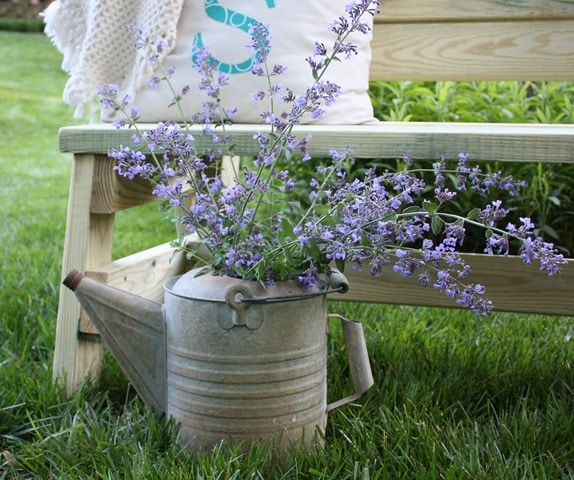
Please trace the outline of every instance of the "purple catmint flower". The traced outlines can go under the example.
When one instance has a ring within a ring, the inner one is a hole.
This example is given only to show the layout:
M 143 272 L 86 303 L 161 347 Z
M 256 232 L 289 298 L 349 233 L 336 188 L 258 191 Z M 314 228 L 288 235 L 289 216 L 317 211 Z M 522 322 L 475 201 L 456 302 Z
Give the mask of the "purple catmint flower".
M 320 119 L 325 115 L 326 111 L 325 109 L 317 108 L 311 110 L 311 118 L 315 120 Z
M 157 52 L 162 52 L 168 48 L 168 42 L 163 39 L 159 39 L 156 44 L 156 48 Z
M 369 13 L 371 15 L 376 15 L 379 11 L 377 7 L 380 3 L 379 1 L 375 0 L 354 0 L 346 5 L 345 10 L 350 17 L 354 22 L 360 21 L 365 13 Z
M 298 276 L 298 280 L 299 284 L 304 291 L 306 291 L 316 287 L 320 285 L 320 279 L 318 270 L 314 267 L 310 267 L 302 274 Z
M 149 78 L 148 85 L 152 88 L 157 88 L 160 84 L 161 80 L 159 76 L 153 76 Z
M 406 152 L 403 155 L 403 161 L 407 167 L 411 167 L 413 165 L 414 159 L 412 152 L 408 151 L 404 151 Z
M 385 265 L 426 287 L 431 285 L 460 305 L 483 315 L 493 309 L 482 285 L 469 283 L 471 271 L 460 254 L 470 224 L 485 230 L 484 252 L 505 255 L 515 250 L 526 264 L 536 263 L 551 276 L 558 273 L 565 260 L 553 245 L 534 235 L 536 228 L 528 217 L 500 228 L 509 211 L 493 192 L 515 195 L 526 183 L 469 165 L 469 155 L 462 152 L 452 164 L 442 157 L 430 168 L 431 186 L 417 173 L 427 167 L 414 167 L 413 153 L 405 152 L 400 169 L 379 171 L 373 167 L 354 178 L 353 149 L 331 150 L 307 185 L 291 194 L 296 185 L 289 168 L 309 159 L 310 134 L 300 139 L 293 127 L 304 118 L 320 118 L 338 98 L 342 89 L 323 75 L 332 63 L 357 54 L 356 45 L 349 42 L 349 34 L 370 32 L 363 15 L 377 13 L 378 0 L 353 0 L 329 28 L 336 34 L 332 45 L 315 43 L 308 59 L 314 82 L 300 93 L 270 78 L 285 73 L 285 67 L 268 64 L 272 38 L 268 27 L 259 23 L 250 24 L 251 41 L 248 47 L 253 59 L 252 73 L 266 77 L 267 88 L 252 95 L 253 100 L 274 99 L 285 111 L 265 110 L 260 118 L 271 127 L 269 133 L 256 132 L 252 140 L 256 148 L 252 159 L 242 158 L 241 167 L 231 172 L 237 177 L 225 185 L 219 176 L 224 156 L 234 156 L 234 140 L 226 128 L 237 109 L 223 105 L 221 91 L 230 80 L 207 49 L 195 49 L 192 54 L 201 82 L 192 88 L 207 98 L 185 126 L 165 121 L 148 131 L 141 132 L 136 123 L 138 112 L 114 83 L 97 88 L 102 107 L 125 114 L 116 124 L 135 126 L 134 148 L 120 146 L 110 152 L 119 174 L 128 178 L 143 177 L 154 183 L 153 192 L 173 208 L 174 216 L 190 232 L 196 232 L 211 255 L 211 267 L 220 275 L 250 279 L 265 285 L 296 278 L 304 290 L 319 286 L 319 277 L 333 261 L 351 263 L 353 270 L 367 266 L 373 276 L 382 276 Z M 492 196 L 486 206 L 479 205 L 466 215 L 454 213 L 457 195 L 472 189 Z M 163 41 L 152 43 L 143 29 L 133 27 L 130 34 L 139 48 L 145 48 L 150 60 L 156 61 L 168 47 Z M 201 138 L 194 139 L 188 127 L 193 122 L 203 123 Z M 188 85 L 172 95 L 176 105 L 190 90 Z M 176 72 L 168 69 L 151 82 L 167 81 Z
M 346 43 L 341 43 L 339 46 L 339 52 L 345 54 L 345 59 L 350 59 L 353 55 L 357 55 L 359 53 L 357 45 L 349 42 L 344 42 Z M 365 28 L 369 28 L 366 25 L 365 23 Z
M 126 28 L 128 34 L 128 38 L 132 39 L 134 43 L 134 48 L 139 49 L 146 48 L 150 43 L 149 36 L 145 35 L 146 30 L 143 26 L 127 25 Z
M 127 105 L 126 101 L 125 103 L 126 97 L 122 102 L 118 101 L 119 87 L 117 84 L 112 83 L 97 87 L 97 93 L 100 103 L 105 110 L 120 110 Z
M 327 49 L 324 43 L 315 42 L 315 48 L 313 52 L 313 56 L 326 56 L 327 54 Z
M 298 242 L 301 247 L 310 245 L 309 244 L 309 237 L 308 237 L 305 235 L 299 235 L 297 239 Z
M 429 286 L 432 279 L 431 274 L 427 271 L 422 272 L 418 277 L 418 281 L 423 287 L 427 287 Z
M 280 180 L 284 181 L 288 179 L 289 177 L 289 171 L 287 170 L 283 170 L 275 172 L 275 177 Z
M 485 247 L 483 252 L 490 254 L 497 254 L 508 255 L 509 251 L 509 246 L 508 237 L 497 233 L 493 233 L 487 238 Z
M 467 163 L 470 156 L 468 153 L 459 153 L 458 158 L 458 165 L 457 169 L 462 173 L 468 173 L 471 171 L 469 167 L 468 169 Z
M 455 251 L 457 246 L 462 246 L 464 242 L 465 236 L 466 231 L 463 225 L 453 224 L 448 224 L 445 228 L 445 233 L 444 231 L 445 238 L 443 241 L 443 245 L 448 245 L 448 250 Z
M 498 200 L 494 200 L 481 211 L 478 218 L 486 224 L 492 226 L 498 221 L 506 217 L 508 210 L 502 207 L 502 201 Z
M 256 22 L 248 25 L 248 32 L 251 37 L 251 42 L 247 45 L 247 49 L 252 52 L 256 60 L 256 63 L 261 64 L 266 63 L 269 54 L 271 50 L 272 41 L 269 26 L 259 22 Z
M 325 67 L 325 63 L 323 58 L 316 59 L 318 58 L 314 56 L 310 56 L 305 59 L 306 61 L 314 72 L 320 71 L 321 70 Z
M 259 91 L 252 94 L 251 93 L 251 98 L 252 98 L 254 102 L 259 102 L 263 100 L 264 100 L 266 95 L 264 91 Z
M 452 192 L 447 188 L 436 188 L 435 191 L 435 197 L 439 202 L 443 203 L 451 201 L 457 194 L 456 192 Z
M 468 308 L 472 311 L 484 315 L 489 314 L 493 307 L 492 301 L 481 297 L 485 292 L 485 288 L 479 284 L 471 284 L 466 286 L 457 299 L 456 303 L 463 307 Z
M 549 276 L 557 275 L 561 272 L 561 265 L 567 263 L 562 254 L 559 254 L 553 244 L 549 242 L 545 242 L 541 237 L 533 238 L 528 238 L 524 239 L 520 248 L 519 254 L 524 263 L 531 264 L 536 259 L 540 260 L 540 270 L 547 271 Z
M 333 32 L 339 36 L 344 36 L 342 35 L 346 34 L 349 29 L 350 25 L 348 21 L 344 16 L 341 16 L 332 22 L 329 28 Z
M 401 276 L 408 277 L 412 276 L 419 267 L 421 265 L 414 259 L 410 258 L 410 253 L 402 256 L 397 255 L 400 249 L 395 252 L 395 254 L 399 259 L 393 266 L 393 271 L 400 274 Z
M 275 114 L 272 111 L 268 110 L 261 113 L 260 116 L 264 122 L 271 125 L 275 124 L 279 120 L 278 119 Z
M 277 64 L 273 66 L 272 75 L 281 75 L 287 72 L 287 67 Z
M 136 151 L 128 147 L 120 146 L 119 149 L 112 149 L 108 154 L 110 157 L 115 159 L 117 163 L 114 169 L 122 176 L 133 179 L 137 176 L 140 176 L 144 178 L 151 178 L 151 177 L 155 171 L 155 166 L 148 162 L 147 157 L 142 152 Z
M 199 85 L 199 89 L 204 92 L 207 96 L 216 100 L 219 99 L 221 88 L 229 83 L 229 76 L 225 73 L 218 70 L 218 65 L 211 55 L 209 49 L 205 48 L 194 48 L 192 54 L 194 68 L 200 76 L 201 80 Z M 212 113 L 217 113 L 218 106 L 216 102 L 206 102 L 203 107 L 204 109 L 204 117 L 211 118 Z
M 152 193 L 160 198 L 167 199 L 172 206 L 182 206 L 185 198 L 188 196 L 183 193 L 183 182 L 177 182 L 172 185 L 159 184 L 155 185 Z
M 444 172 L 446 169 L 446 164 L 444 156 L 442 156 L 439 161 L 433 164 L 434 171 L 435 177 L 435 185 L 439 191 L 444 188 L 445 182 Z

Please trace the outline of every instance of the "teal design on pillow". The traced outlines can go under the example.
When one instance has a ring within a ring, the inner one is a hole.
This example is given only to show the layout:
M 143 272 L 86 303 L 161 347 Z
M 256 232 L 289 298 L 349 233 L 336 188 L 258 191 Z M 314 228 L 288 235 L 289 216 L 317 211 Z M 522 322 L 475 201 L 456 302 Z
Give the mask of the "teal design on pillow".
M 219 0 L 204 0 L 204 9 L 207 16 L 211 19 L 227 26 L 239 29 L 245 33 L 249 33 L 249 26 L 256 23 L 261 23 L 257 19 L 225 7 L 219 4 Z M 239 63 L 230 63 L 222 62 L 211 56 L 212 59 L 218 66 L 219 71 L 228 74 L 238 74 L 248 72 L 251 70 L 255 60 L 253 56 Z M 201 32 L 196 34 L 193 40 L 192 52 L 197 49 L 205 48 Z M 268 9 L 276 7 L 276 0 L 265 0 Z M 197 62 L 196 56 L 192 53 L 192 62 L 195 66 Z

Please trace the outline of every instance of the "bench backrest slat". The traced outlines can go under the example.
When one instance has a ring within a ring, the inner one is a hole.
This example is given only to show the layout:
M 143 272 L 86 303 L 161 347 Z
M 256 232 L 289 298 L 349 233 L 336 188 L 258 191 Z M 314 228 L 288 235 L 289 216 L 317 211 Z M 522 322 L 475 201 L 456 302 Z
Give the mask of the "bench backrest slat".
M 574 80 L 574 0 L 562 0 L 546 1 L 534 0 L 501 2 L 497 0 L 474 0 L 470 1 L 442 0 L 431 2 L 424 0 L 389 0 L 383 3 L 381 14 L 376 17 L 373 44 L 373 55 L 371 67 L 371 80 L 391 81 L 404 80 L 498 80 L 567 81 Z
M 382 13 L 376 21 L 385 22 L 411 23 L 422 22 L 440 22 L 438 23 L 465 21 L 530 20 L 574 18 L 574 2 L 570 0 L 438 0 L 431 1 L 424 0 L 383 0 L 382 7 Z

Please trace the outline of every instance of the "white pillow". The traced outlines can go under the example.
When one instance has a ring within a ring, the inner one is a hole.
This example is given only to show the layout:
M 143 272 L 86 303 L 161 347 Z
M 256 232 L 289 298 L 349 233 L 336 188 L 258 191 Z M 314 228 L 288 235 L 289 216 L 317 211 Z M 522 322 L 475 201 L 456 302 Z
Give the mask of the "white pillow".
M 251 53 L 245 48 L 249 43 L 248 24 L 256 21 L 269 26 L 272 38 L 272 43 L 269 61 L 271 69 L 275 64 L 287 67 L 287 71 L 273 80 L 293 90 L 295 94 L 302 92 L 313 83 L 311 69 L 305 58 L 311 55 L 318 41 L 330 48 L 335 38 L 329 27 L 334 20 L 345 13 L 345 6 L 350 0 L 186 0 L 178 23 L 176 47 L 162 63 L 166 69 L 175 65 L 176 72 L 171 80 L 177 92 L 188 84 L 190 91 L 184 98 L 182 104 L 187 119 L 202 109 L 202 103 L 208 99 L 197 87 L 201 79 L 193 67 L 191 58 L 194 43 L 200 38 L 216 59 L 242 72 L 230 74 L 230 82 L 222 91 L 223 108 L 237 107 L 234 123 L 262 123 L 261 112 L 270 108 L 265 103 L 253 101 L 252 94 L 267 87 L 266 78 L 254 76 L 249 70 Z M 328 108 L 325 116 L 319 120 L 305 119 L 303 123 L 342 124 L 360 124 L 374 121 L 372 106 L 368 94 L 369 65 L 371 56 L 370 45 L 371 35 L 356 32 L 348 40 L 358 46 L 359 54 L 341 62 L 333 62 L 325 78 L 339 85 L 343 94 Z M 135 93 L 133 104 L 139 108 L 141 122 L 154 122 L 170 120 L 182 121 L 176 106 L 168 107 L 174 95 L 163 81 L 157 88 L 146 86 Z M 273 113 L 279 114 L 288 108 L 284 103 L 278 102 Z M 366 13 L 362 21 L 372 24 L 372 16 Z

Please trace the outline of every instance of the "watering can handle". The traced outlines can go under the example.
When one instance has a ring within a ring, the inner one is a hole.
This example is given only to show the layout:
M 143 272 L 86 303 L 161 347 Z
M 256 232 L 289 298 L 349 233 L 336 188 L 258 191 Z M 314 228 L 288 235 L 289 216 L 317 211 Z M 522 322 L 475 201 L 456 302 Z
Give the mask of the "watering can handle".
M 340 315 L 334 314 L 329 314 L 328 318 L 340 318 L 349 360 L 350 370 L 355 392 L 354 394 L 334 402 L 327 405 L 327 412 L 349 403 L 355 401 L 374 384 L 362 324 L 356 321 L 350 320 Z

